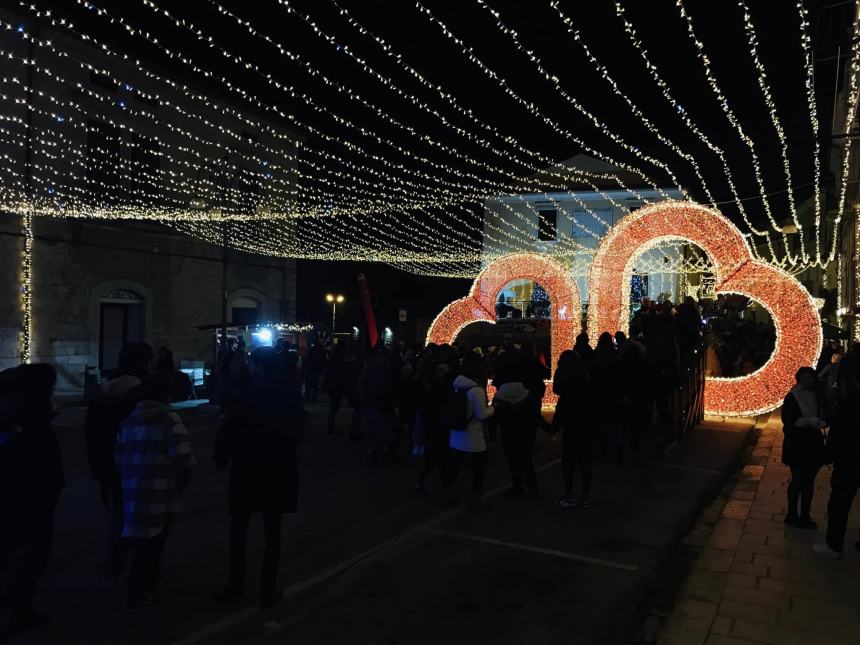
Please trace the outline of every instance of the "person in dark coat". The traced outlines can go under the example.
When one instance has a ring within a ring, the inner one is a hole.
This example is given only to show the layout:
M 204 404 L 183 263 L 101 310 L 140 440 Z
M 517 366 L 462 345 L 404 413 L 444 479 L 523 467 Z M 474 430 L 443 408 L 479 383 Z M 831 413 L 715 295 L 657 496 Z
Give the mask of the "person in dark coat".
M 828 504 L 828 522 L 825 542 L 814 546 L 814 550 L 820 554 L 835 558 L 841 557 L 849 514 L 857 491 L 860 486 L 860 367 L 855 360 L 846 357 L 842 361 L 840 372 L 843 387 L 842 396 L 836 404 L 828 434 L 829 455 L 833 463 L 833 470 L 831 478 L 831 492 Z M 855 547 L 860 551 L 860 542 L 856 542 Z
M 700 339 L 702 326 L 701 313 L 697 304 L 694 298 L 690 296 L 686 296 L 682 304 L 678 306 L 674 324 L 681 355 L 685 360 L 689 358 Z
M 594 350 L 590 345 L 590 340 L 588 334 L 584 332 L 577 335 L 573 349 L 578 354 L 586 368 L 590 367 L 593 358 Z
M 493 383 L 496 388 L 493 404 L 498 431 L 506 456 L 512 483 L 511 487 L 502 493 L 502 497 L 517 498 L 527 492 L 530 497 L 538 497 L 538 487 L 532 458 L 536 429 L 533 400 L 523 382 L 527 369 L 523 359 L 514 354 L 496 364 L 496 373 Z
M 791 478 L 787 491 L 788 505 L 785 523 L 800 528 L 815 529 L 818 525 L 809 517 L 816 475 L 824 462 L 826 448 L 823 430 L 826 426 L 824 406 L 819 393 L 816 372 L 810 367 L 801 367 L 796 374 L 797 383 L 786 396 L 781 410 L 784 438 L 782 462 L 790 468 Z
M 59 446 L 52 425 L 54 414 L 50 397 L 56 380 L 55 368 L 45 364 L 23 365 L 0 372 L 0 496 L 0 515 L 2 522 L 0 533 L 0 615 L 8 613 L 8 631 L 14 634 L 47 625 L 51 617 L 47 612 L 37 611 L 31 604 L 38 582 L 47 567 L 53 541 L 55 508 L 65 483 Z
M 606 442 L 614 460 L 619 463 L 622 459 L 623 449 L 623 391 L 619 353 L 615 347 L 613 335 L 608 332 L 603 332 L 598 339 L 591 364 L 588 368 L 595 398 L 597 419 L 601 436 Z
M 362 371 L 357 384 L 357 390 L 367 422 L 369 440 L 367 458 L 369 465 L 373 467 L 380 466 L 382 458 L 394 436 L 390 412 L 393 408 L 396 400 L 396 394 L 394 377 L 385 352 L 377 348 L 373 353 Z
M 680 365 L 680 360 L 670 305 L 664 303 L 664 310 L 657 314 L 646 336 L 646 343 L 653 376 L 655 400 L 657 405 L 657 424 L 661 431 L 671 435 L 673 419 L 673 404 Z
M 444 486 L 449 451 L 450 431 L 443 418 L 443 411 L 452 386 L 454 375 L 450 365 L 444 362 L 435 362 L 424 367 L 425 372 L 420 380 L 420 387 L 418 399 L 418 408 L 421 422 L 424 445 L 424 463 L 412 491 L 424 495 L 430 495 L 425 486 L 426 479 L 436 470 Z
M 153 372 L 161 376 L 167 377 L 171 380 L 172 390 L 171 397 L 172 401 L 186 401 L 194 397 L 194 392 L 193 385 L 190 377 L 176 367 L 173 352 L 169 349 L 165 347 L 159 347 L 157 351 L 155 363 Z
M 623 397 L 623 427 L 632 453 L 638 453 L 640 448 L 640 439 L 648 430 L 650 426 L 653 406 L 653 398 L 651 392 L 651 381 L 649 367 L 640 344 L 634 341 L 626 341 L 620 352 L 621 382 Z
M 517 353 L 511 353 L 506 359 L 515 361 L 516 368 L 519 372 L 519 379 L 528 393 L 529 405 L 532 411 L 532 423 L 548 431 L 550 427 L 542 415 L 543 398 L 545 393 L 546 387 L 545 379 L 549 376 L 547 367 L 541 362 L 535 352 L 534 347 L 530 344 L 524 344 L 521 350 Z
M 361 407 L 357 394 L 357 383 L 362 367 L 352 348 L 342 342 L 336 345 L 331 359 L 327 364 L 323 387 L 329 398 L 328 421 L 326 437 L 333 438 L 341 435 L 336 426 L 336 415 L 345 399 L 353 408 L 348 438 L 354 440 L 364 438 L 359 431 L 359 424 L 361 416 Z
M 595 449 L 599 442 L 599 427 L 596 415 L 596 403 L 592 381 L 582 359 L 576 351 L 567 350 L 560 355 L 553 381 L 553 392 L 559 396 L 552 425 L 553 432 L 562 431 L 562 469 L 564 480 L 564 494 L 556 503 L 556 507 L 562 509 L 574 508 L 578 505 L 586 509 L 590 507 L 590 494 L 592 483 L 592 466 Z M 582 499 L 577 503 L 573 496 L 575 467 L 578 465 L 582 474 Z
M 129 568 L 129 551 L 127 542 L 121 538 L 124 522 L 124 516 L 120 480 L 114 456 L 114 448 L 121 424 L 130 414 L 142 397 L 142 383 L 148 375 L 153 356 L 152 348 L 147 343 L 129 343 L 120 351 L 118 375 L 100 386 L 98 393 L 91 399 L 87 411 L 84 431 L 91 478 L 99 484 L 101 499 L 109 514 L 109 528 L 102 584 L 103 588 L 121 588 L 124 584 L 123 579 Z
M 327 356 L 322 346 L 316 342 L 310 349 L 302 362 L 304 375 L 305 402 L 314 405 L 316 402 L 320 384 L 320 380 L 327 361 Z
M 260 600 L 261 607 L 270 607 L 279 600 L 279 592 L 276 588 L 280 551 L 282 515 L 297 511 L 298 487 L 297 445 L 304 437 L 304 413 L 299 381 L 294 369 L 288 374 L 273 347 L 259 347 L 251 354 L 250 379 L 228 406 L 228 415 L 216 438 L 215 461 L 219 470 L 230 466 L 229 505 L 231 518 L 230 541 L 230 575 L 226 587 L 216 595 L 216 601 L 227 602 L 242 598 L 245 583 L 247 531 L 253 514 L 262 513 L 265 542 Z

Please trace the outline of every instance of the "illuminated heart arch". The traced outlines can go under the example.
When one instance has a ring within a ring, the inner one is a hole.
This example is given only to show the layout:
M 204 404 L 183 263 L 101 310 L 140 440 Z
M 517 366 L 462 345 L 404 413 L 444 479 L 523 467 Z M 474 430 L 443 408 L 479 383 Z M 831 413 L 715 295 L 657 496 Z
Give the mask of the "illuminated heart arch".
M 581 327 L 581 298 L 577 287 L 568 270 L 547 256 L 533 253 L 517 253 L 502 257 L 492 262 L 477 276 L 467 296 L 451 303 L 433 321 L 427 336 L 427 343 L 449 344 L 454 342 L 459 332 L 468 324 L 478 321 L 496 323 L 495 306 L 498 293 L 512 280 L 526 279 L 541 285 L 550 298 L 551 340 L 551 364 L 554 369 L 561 352 L 572 347 Z M 554 403 L 550 387 L 543 403 Z
M 699 246 L 710 256 L 716 275 L 716 292 L 740 294 L 756 300 L 769 311 L 776 329 L 775 350 L 767 363 L 754 373 L 738 378 L 708 378 L 705 387 L 705 408 L 708 413 L 729 416 L 745 416 L 763 413 L 777 408 L 794 383 L 794 375 L 799 367 L 815 365 L 822 347 L 822 330 L 817 310 L 808 292 L 795 278 L 777 268 L 754 259 L 745 238 L 733 224 L 718 212 L 695 204 L 683 202 L 664 202 L 637 210 L 617 223 L 603 239 L 594 257 L 589 280 L 588 332 L 593 341 L 603 331 L 627 330 L 629 326 L 630 284 L 634 263 L 642 252 L 667 241 L 687 241 Z

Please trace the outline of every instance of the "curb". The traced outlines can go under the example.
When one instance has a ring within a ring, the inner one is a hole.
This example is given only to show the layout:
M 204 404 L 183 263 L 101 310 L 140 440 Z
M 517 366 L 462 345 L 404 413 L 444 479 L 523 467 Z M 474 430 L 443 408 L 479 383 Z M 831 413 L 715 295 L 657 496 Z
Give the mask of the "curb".
M 716 611 L 714 600 L 718 600 L 721 595 L 733 554 L 739 543 L 743 527 L 750 510 L 751 503 L 770 451 L 770 446 L 760 446 L 760 442 L 771 415 L 757 417 L 754 427 L 748 431 L 746 444 L 741 452 L 734 472 L 730 474 L 713 500 L 703 508 L 690 529 L 680 540 L 670 565 L 680 577 L 680 589 L 670 598 L 652 608 L 637 638 L 637 643 L 646 644 L 659 643 L 667 645 L 700 645 L 704 643 Z M 713 603 L 713 611 L 703 606 L 702 602 Z

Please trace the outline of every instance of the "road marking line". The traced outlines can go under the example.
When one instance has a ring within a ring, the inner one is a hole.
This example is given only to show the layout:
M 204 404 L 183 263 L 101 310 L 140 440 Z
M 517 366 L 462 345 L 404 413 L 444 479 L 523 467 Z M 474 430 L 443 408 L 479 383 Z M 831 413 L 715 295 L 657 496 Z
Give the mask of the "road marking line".
M 379 544 L 331 566 L 305 579 L 282 589 L 282 598 L 286 599 L 339 574 L 362 561 L 373 557 L 382 551 L 397 546 L 402 542 L 423 532 L 430 532 L 437 526 L 451 519 L 466 510 L 462 505 L 406 530 L 394 538 Z M 258 607 L 247 607 L 224 617 L 220 620 L 199 629 L 172 643 L 172 645 L 194 645 L 219 632 L 227 629 L 258 612 Z M 504 484 L 484 494 L 481 499 L 487 499 L 496 495 L 509 488 L 511 484 Z M 561 460 L 555 459 L 534 470 L 539 473 L 559 464 Z
M 563 551 L 541 547 L 505 541 L 476 535 L 434 530 L 432 534 L 436 535 L 506 547 L 546 555 L 628 571 L 638 571 L 638 566 Z
M 256 607 L 249 607 L 240 610 L 193 632 L 180 640 L 175 641 L 173 645 L 191 645 L 216 634 L 253 615 L 260 610 Z
M 677 464 L 667 464 L 658 464 L 662 467 L 667 468 L 672 468 L 682 470 L 686 470 L 696 472 L 700 472 L 710 474 L 723 475 L 727 475 L 726 472 L 717 470 Z

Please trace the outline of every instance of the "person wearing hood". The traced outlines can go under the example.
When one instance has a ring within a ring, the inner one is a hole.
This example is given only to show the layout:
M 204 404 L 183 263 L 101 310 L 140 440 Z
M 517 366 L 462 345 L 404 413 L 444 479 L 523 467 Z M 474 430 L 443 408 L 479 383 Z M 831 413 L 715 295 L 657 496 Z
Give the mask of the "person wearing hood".
M 825 418 L 825 408 L 818 390 L 818 382 L 815 370 L 810 367 L 801 367 L 796 374 L 797 383 L 785 397 L 781 412 L 784 436 L 782 462 L 790 468 L 791 478 L 787 490 L 788 505 L 785 523 L 799 528 L 816 529 L 818 525 L 809 517 L 816 475 L 825 461 L 826 446 L 823 430 L 827 425 Z
M 124 522 L 121 486 L 114 455 L 114 450 L 121 423 L 130 415 L 135 406 L 141 399 L 141 385 L 146 378 L 153 358 L 152 348 L 144 342 L 127 343 L 120 352 L 118 373 L 116 377 L 102 384 L 97 395 L 90 401 L 87 409 L 84 432 L 91 478 L 98 483 L 102 502 L 109 513 L 109 526 L 102 583 L 105 589 L 122 588 L 123 578 L 128 572 L 129 555 L 126 541 L 121 538 Z
M 218 603 L 230 603 L 241 600 L 245 589 L 247 534 L 252 516 L 259 512 L 262 516 L 265 539 L 260 594 L 260 607 L 273 607 L 280 599 L 280 591 L 277 587 L 281 542 L 283 515 L 296 512 L 298 503 L 298 462 L 297 445 L 304 438 L 304 418 L 305 414 L 295 360 L 282 363 L 273 347 L 259 347 L 250 356 L 250 379 L 230 402 L 225 422 L 217 434 L 215 445 L 215 463 L 220 471 L 230 467 L 229 497 L 230 523 L 230 570 L 227 585 L 213 597 Z
M 52 424 L 54 414 L 50 397 L 56 380 L 56 371 L 48 364 L 21 365 L 0 373 L 0 491 L 0 515 L 3 519 L 0 544 L 0 614 L 8 614 L 8 631 L 14 634 L 39 628 L 47 624 L 50 619 L 49 613 L 35 610 L 31 603 L 39 580 L 47 566 L 53 542 L 55 508 L 65 483 L 60 450 Z
M 512 486 L 501 494 L 507 498 L 516 498 L 522 496 L 527 490 L 529 497 L 538 497 L 538 487 L 532 458 L 536 426 L 534 422 L 533 408 L 529 393 L 522 381 L 526 367 L 521 360 L 514 358 L 504 361 L 496 367 L 494 382 L 496 389 L 493 406 L 500 436 L 507 460 L 511 477 Z
M 158 601 L 157 585 L 160 575 L 160 562 L 168 534 L 176 516 L 181 510 L 181 493 L 190 481 L 196 463 L 188 433 L 180 418 L 170 407 L 172 380 L 164 377 L 152 377 L 142 384 L 142 396 L 131 414 L 122 424 L 115 448 L 115 457 L 122 487 L 124 518 L 122 536 L 131 546 L 132 562 L 128 580 L 128 607 L 132 610 L 143 609 Z
M 446 485 L 445 503 L 450 504 L 456 503 L 456 482 L 467 457 L 471 456 L 473 469 L 470 506 L 476 510 L 484 507 L 481 494 L 487 463 L 487 448 L 485 422 L 494 414 L 494 409 L 488 405 L 485 388 L 486 378 L 484 361 L 476 354 L 468 351 L 463 358 L 458 375 L 453 382 L 453 402 L 458 405 L 463 404 L 465 416 L 453 422 L 450 435 L 450 462 Z

